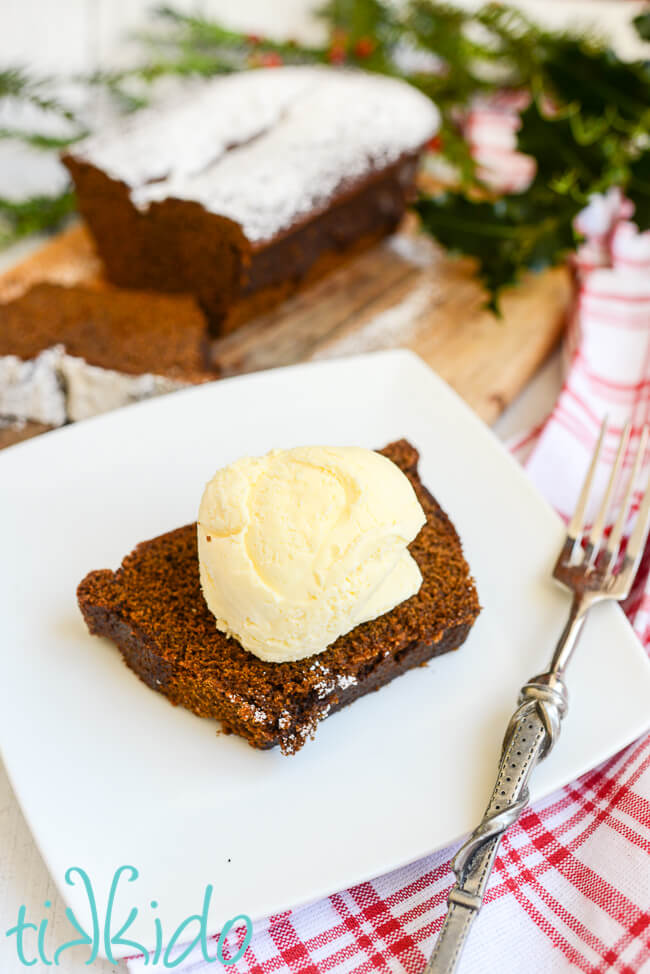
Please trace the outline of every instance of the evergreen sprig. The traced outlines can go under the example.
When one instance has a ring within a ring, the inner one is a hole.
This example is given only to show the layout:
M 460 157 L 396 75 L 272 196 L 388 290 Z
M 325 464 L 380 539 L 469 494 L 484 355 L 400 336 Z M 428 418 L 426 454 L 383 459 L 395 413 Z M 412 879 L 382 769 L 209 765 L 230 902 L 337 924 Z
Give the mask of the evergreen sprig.
M 0 100 L 7 98 L 30 105 L 47 115 L 57 117 L 67 123 L 68 135 L 54 136 L 47 133 L 26 131 L 16 127 L 0 126 L 0 139 L 10 139 L 23 141 L 37 148 L 50 149 L 59 149 L 82 137 L 87 134 L 84 128 L 78 121 L 74 112 L 58 98 L 47 92 L 54 85 L 51 78 L 31 78 L 24 69 L 17 67 L 10 67 L 0 71 Z
M 75 121 L 75 114 L 57 98 L 46 93 L 48 88 L 52 85 L 52 80 L 48 78 L 31 78 L 24 69 L 18 67 L 10 67 L 0 70 L 0 98 L 13 97 L 32 104 L 43 111 L 56 114 L 69 121 Z
M 55 116 L 65 122 L 68 134 L 56 135 L 42 131 L 31 131 L 8 125 L 0 126 L 0 140 L 20 141 L 34 148 L 45 151 L 59 151 L 87 133 L 70 107 L 50 92 L 54 86 L 52 79 L 31 77 L 23 68 L 10 67 L 0 71 L 0 101 L 8 99 L 32 106 L 48 116 Z M 0 247 L 8 245 L 32 233 L 58 229 L 64 221 L 75 209 L 75 199 L 72 189 L 68 186 L 58 194 L 39 194 L 23 200 L 14 200 L 0 196 Z
M 33 233 L 56 230 L 74 211 L 76 204 L 74 193 L 68 189 L 57 195 L 37 195 L 22 201 L 15 201 L 0 197 L 0 246 L 5 246 Z

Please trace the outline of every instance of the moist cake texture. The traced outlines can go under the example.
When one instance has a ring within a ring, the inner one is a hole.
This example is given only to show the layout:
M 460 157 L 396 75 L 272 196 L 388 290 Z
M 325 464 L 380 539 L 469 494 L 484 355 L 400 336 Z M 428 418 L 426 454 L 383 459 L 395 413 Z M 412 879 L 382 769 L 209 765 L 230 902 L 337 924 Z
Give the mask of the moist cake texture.
M 208 337 L 205 317 L 192 298 L 106 288 L 70 287 L 39 283 L 17 299 L 0 305 L 0 417 L 36 421 L 56 426 L 144 398 L 216 377 L 208 362 Z
M 93 234 L 111 280 L 123 286 L 195 293 L 217 332 L 227 330 L 290 293 L 302 281 L 319 275 L 349 251 L 368 245 L 396 227 L 413 186 L 418 153 L 438 128 L 438 112 L 428 98 L 403 82 L 367 73 L 311 66 L 251 70 L 215 80 L 80 143 L 64 158 L 75 182 L 81 210 Z
M 417 472 L 418 453 L 407 441 L 400 440 L 379 451 L 396 463 L 411 481 L 428 520 L 409 549 L 422 571 L 423 583 L 418 593 L 381 617 L 358 626 L 321 653 L 296 662 L 272 663 L 260 660 L 218 630 L 200 589 L 195 523 L 188 525 L 138 545 L 117 571 L 103 570 L 89 573 L 78 586 L 78 602 L 90 632 L 108 637 L 117 645 L 126 662 L 147 685 L 200 716 L 219 719 L 225 731 L 237 733 L 258 749 L 279 745 L 284 753 L 295 753 L 314 732 L 319 722 L 359 697 L 433 657 L 459 647 L 464 642 L 480 610 L 476 589 L 453 524 L 421 482 Z

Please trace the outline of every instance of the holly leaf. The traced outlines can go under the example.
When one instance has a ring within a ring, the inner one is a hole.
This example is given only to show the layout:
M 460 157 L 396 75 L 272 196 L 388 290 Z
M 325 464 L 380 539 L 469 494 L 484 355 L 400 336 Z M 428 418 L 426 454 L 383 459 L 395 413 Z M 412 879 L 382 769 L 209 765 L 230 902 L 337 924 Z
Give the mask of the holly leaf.
M 650 80 L 644 66 L 639 63 L 622 61 L 608 48 L 599 48 L 585 40 L 563 36 L 548 45 L 543 58 L 543 71 L 551 93 L 560 105 L 576 104 L 583 116 L 591 118 L 601 118 L 605 115 L 612 123 L 615 115 L 620 122 L 635 124 L 647 117 L 650 106 Z
M 629 181 L 626 188 L 626 194 L 635 205 L 634 220 L 642 230 L 650 228 L 650 151 L 647 151 L 629 166 Z
M 559 196 L 546 188 L 534 184 L 527 192 L 491 201 L 470 199 L 461 193 L 448 193 L 435 197 L 421 197 L 415 205 L 424 229 L 438 240 L 449 252 L 473 256 L 478 261 L 478 273 L 488 292 L 487 306 L 499 313 L 499 295 L 504 288 L 517 282 L 525 270 L 539 270 L 560 262 L 576 244 L 572 222 L 581 205 L 567 196 Z
M 641 39 L 646 41 L 650 41 L 650 12 L 642 13 L 633 19 L 633 23 L 636 30 Z
M 533 101 L 521 115 L 521 125 L 517 138 L 517 150 L 536 159 L 538 184 L 551 185 L 554 181 L 563 180 L 570 174 L 574 185 L 585 194 L 601 179 L 608 165 L 608 149 L 605 145 L 606 132 L 600 127 L 585 132 L 581 126 L 575 108 L 566 114 L 550 116 L 542 112 L 537 101 Z

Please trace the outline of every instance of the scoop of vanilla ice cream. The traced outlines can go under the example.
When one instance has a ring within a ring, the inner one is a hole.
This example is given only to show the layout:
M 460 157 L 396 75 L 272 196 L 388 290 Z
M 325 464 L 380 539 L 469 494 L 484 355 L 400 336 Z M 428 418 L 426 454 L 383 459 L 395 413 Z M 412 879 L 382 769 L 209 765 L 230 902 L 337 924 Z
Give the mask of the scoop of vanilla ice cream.
M 361 448 L 312 446 L 271 452 L 261 458 L 244 458 L 218 471 L 207 485 L 201 501 L 198 520 L 198 548 L 201 585 L 208 606 L 216 618 L 216 626 L 261 659 L 276 662 L 298 660 L 323 651 L 341 635 L 366 621 L 376 618 L 415 594 L 422 584 L 422 574 L 407 548 L 426 520 L 411 483 L 396 465 L 376 452 Z

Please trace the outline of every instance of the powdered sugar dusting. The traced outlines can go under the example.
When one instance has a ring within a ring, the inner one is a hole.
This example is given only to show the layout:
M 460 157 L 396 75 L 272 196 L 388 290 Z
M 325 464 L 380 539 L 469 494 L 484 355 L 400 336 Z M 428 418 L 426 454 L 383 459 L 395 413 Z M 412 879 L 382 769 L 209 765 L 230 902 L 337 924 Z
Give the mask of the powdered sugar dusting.
M 133 402 L 136 402 L 185 387 L 188 383 L 149 373 L 132 375 L 91 365 L 82 358 L 65 354 L 62 358 L 60 367 L 64 382 L 67 400 L 66 405 L 68 417 L 71 421 L 78 421 Z
M 352 686 L 356 685 L 358 681 L 356 677 L 351 675 L 344 675 L 342 674 L 337 677 L 337 682 L 338 688 L 343 690 L 347 689 Z
M 63 346 L 55 346 L 43 351 L 32 360 L 24 361 L 13 355 L 0 356 L 0 416 L 18 420 L 30 420 L 54 426 L 61 426 L 66 420 L 65 394 L 58 370 L 63 354 Z
M 397 233 L 388 238 L 386 245 L 391 251 L 409 263 L 419 267 L 430 267 L 434 262 L 436 258 L 435 248 L 432 240 L 423 234 Z
M 440 116 L 430 99 L 403 82 L 362 72 L 303 66 L 250 71 L 211 82 L 190 102 L 179 102 L 134 118 L 127 129 L 114 129 L 77 146 L 75 154 L 130 186 L 132 203 L 145 211 L 152 203 L 172 197 L 196 201 L 210 211 L 237 221 L 250 241 L 265 241 L 310 212 L 326 208 L 332 195 L 373 168 L 387 166 L 405 153 L 415 151 L 435 133 Z
M 75 156 L 84 158 L 134 189 L 139 187 L 140 200 L 145 201 L 147 184 L 160 180 L 172 185 L 195 176 L 214 165 L 230 150 L 257 137 L 276 124 L 292 99 L 298 97 L 310 80 L 289 69 L 280 71 L 250 71 L 190 87 L 188 91 L 176 91 L 156 106 L 124 120 L 120 119 L 109 128 L 91 137 L 75 148 Z
M 283 711 L 281 715 L 278 720 L 278 727 L 282 730 L 287 729 L 291 725 L 292 721 L 291 715 L 287 711 Z
M 335 686 L 334 681 L 321 681 L 314 685 L 314 689 L 317 695 L 318 699 L 323 699 L 329 695 L 333 690 Z
M 91 365 L 84 358 L 67 355 L 63 344 L 46 349 L 33 359 L 24 361 L 12 355 L 0 356 L 0 417 L 40 422 L 53 426 L 90 417 L 122 406 L 184 387 L 187 383 L 148 373 L 132 375 Z
M 325 666 L 320 660 L 315 660 L 309 667 L 310 671 L 315 672 L 313 671 L 320 672 L 325 675 L 330 673 L 329 668 Z
M 239 694 L 228 690 L 225 694 L 226 698 L 234 704 L 244 707 L 251 715 L 253 722 L 263 723 L 269 720 L 268 715 L 265 711 L 246 700 Z
M 323 699 L 330 695 L 335 688 L 336 684 L 335 680 L 331 678 L 327 679 L 330 674 L 330 669 L 318 660 L 314 660 L 309 668 L 311 672 L 315 672 L 320 674 L 322 678 L 313 685 L 313 689 L 316 693 L 318 699 Z

